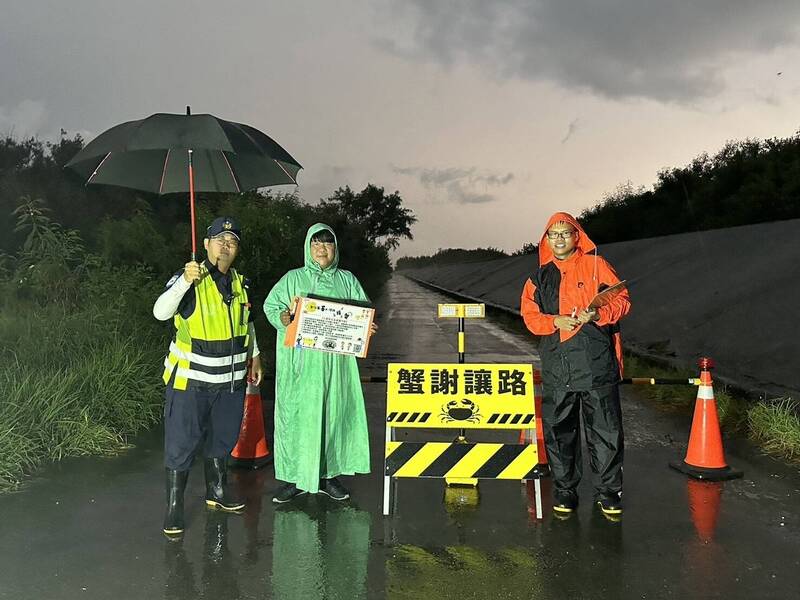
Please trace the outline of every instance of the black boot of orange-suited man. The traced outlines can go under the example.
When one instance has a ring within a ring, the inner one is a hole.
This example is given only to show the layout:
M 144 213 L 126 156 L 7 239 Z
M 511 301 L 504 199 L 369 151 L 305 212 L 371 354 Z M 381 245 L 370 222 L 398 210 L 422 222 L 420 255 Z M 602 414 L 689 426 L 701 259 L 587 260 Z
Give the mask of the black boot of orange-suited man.
M 164 533 L 169 536 L 178 536 L 182 534 L 185 528 L 184 515 L 184 494 L 189 472 L 188 470 L 180 471 L 170 469 L 166 469 L 166 497 L 167 501 L 166 512 L 163 529 Z
M 226 458 L 205 458 L 205 465 L 206 490 L 206 503 L 208 507 L 230 512 L 239 512 L 244 508 L 245 503 L 233 498 L 228 491 L 226 486 L 227 472 Z

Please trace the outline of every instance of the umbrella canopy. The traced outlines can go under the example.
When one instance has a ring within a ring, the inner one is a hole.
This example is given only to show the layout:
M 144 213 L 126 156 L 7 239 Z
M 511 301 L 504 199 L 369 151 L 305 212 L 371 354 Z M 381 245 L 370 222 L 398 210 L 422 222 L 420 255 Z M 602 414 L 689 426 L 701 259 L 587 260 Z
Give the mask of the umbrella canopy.
M 120 186 L 163 195 L 190 191 L 188 156 L 191 149 L 193 165 L 194 192 L 221 192 L 236 193 L 269 185 L 296 184 L 296 177 L 301 165 L 273 139 L 255 128 L 242 124 L 223 120 L 208 114 L 190 115 L 158 113 L 144 119 L 122 123 L 102 133 L 79 152 L 66 166 L 81 175 L 87 183 Z

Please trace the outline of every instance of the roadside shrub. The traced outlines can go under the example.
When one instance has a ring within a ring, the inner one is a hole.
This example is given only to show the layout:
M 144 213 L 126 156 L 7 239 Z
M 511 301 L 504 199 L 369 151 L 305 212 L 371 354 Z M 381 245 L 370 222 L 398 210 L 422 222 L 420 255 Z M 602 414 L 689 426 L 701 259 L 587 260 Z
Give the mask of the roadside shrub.
M 783 398 L 772 401 L 761 401 L 748 412 L 748 424 L 751 437 L 760 443 L 766 451 L 776 454 L 793 461 L 800 461 L 800 403 L 790 398 Z
M 18 229 L 26 234 L 26 242 L 18 256 L 6 256 L 0 280 L 0 410 L 0 491 L 16 488 L 24 475 L 45 460 L 69 456 L 115 454 L 126 447 L 128 437 L 159 420 L 161 398 L 158 374 L 163 347 L 163 329 L 148 314 L 158 287 L 146 267 L 114 267 L 85 251 L 80 236 L 50 221 L 40 201 L 25 198 L 17 211 Z

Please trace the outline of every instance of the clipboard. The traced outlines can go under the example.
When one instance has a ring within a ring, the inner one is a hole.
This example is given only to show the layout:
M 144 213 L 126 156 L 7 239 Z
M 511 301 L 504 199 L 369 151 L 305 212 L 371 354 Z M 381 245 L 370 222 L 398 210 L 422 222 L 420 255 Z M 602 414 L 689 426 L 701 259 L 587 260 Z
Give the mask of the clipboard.
M 307 350 L 314 350 L 363 358 L 367 355 L 371 337 L 369 331 L 375 315 L 375 309 L 336 301 L 299 297 L 289 310 L 294 314 L 294 318 L 286 330 L 284 338 L 284 346 Z
M 587 310 L 595 309 L 608 304 L 622 292 L 627 289 L 627 280 L 623 280 L 615 284 L 606 288 L 597 294 L 596 294 L 587 307 Z

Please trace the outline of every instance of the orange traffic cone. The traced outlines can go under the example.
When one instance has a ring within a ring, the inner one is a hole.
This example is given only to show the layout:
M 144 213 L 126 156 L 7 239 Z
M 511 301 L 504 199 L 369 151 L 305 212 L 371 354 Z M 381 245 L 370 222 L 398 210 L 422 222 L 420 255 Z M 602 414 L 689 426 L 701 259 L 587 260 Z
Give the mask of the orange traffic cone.
M 259 388 L 248 381 L 243 419 L 239 439 L 231 454 L 232 459 L 231 466 L 257 469 L 269 463 L 271 459 L 265 436 L 262 405 Z
M 723 484 L 719 482 L 689 480 L 687 482 L 688 505 L 691 518 L 700 540 L 707 543 L 713 540 L 719 511 Z
M 702 358 L 699 362 L 701 373 L 692 425 L 686 457 L 682 462 L 670 461 L 670 467 L 697 479 L 720 481 L 742 477 L 743 473 L 728 466 L 725 461 L 710 369 L 714 367 L 710 358 Z

